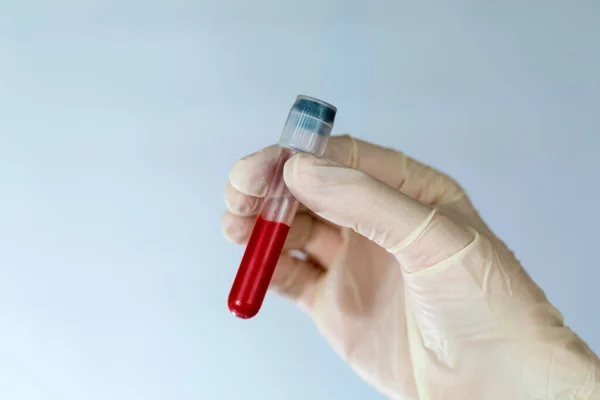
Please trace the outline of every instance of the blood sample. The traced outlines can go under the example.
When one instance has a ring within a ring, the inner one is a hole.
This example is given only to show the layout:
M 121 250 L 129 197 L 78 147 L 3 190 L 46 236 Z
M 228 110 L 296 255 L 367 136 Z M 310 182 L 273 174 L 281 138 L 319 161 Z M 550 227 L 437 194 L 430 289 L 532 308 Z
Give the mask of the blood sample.
M 229 299 L 229 307 L 233 314 L 244 319 L 250 318 L 257 314 L 267 291 L 278 260 L 282 251 L 290 227 L 280 222 L 269 221 L 259 216 L 256 222 L 245 253 L 240 266 L 238 274 L 244 278 L 237 279 L 232 289 L 233 294 Z
M 298 203 L 286 186 L 283 177 L 283 169 L 286 161 L 297 152 L 306 152 L 320 157 L 323 153 L 332 129 L 337 109 L 333 106 L 320 100 L 305 96 L 298 96 L 289 114 L 279 142 L 281 148 L 278 160 L 273 169 L 266 194 L 228 298 L 228 307 L 235 316 L 244 319 L 252 318 L 257 314 L 262 305 L 295 214 L 298 207 Z

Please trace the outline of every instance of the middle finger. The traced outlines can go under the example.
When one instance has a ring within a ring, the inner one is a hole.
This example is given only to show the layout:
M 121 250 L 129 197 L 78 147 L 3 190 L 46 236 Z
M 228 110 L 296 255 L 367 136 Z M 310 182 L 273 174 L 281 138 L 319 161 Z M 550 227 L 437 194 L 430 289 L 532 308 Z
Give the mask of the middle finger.
M 305 253 L 318 264 L 326 269 L 333 261 L 342 244 L 342 239 L 340 230 L 315 218 L 305 213 L 301 213 L 296 215 L 285 243 L 284 250 L 300 250 Z M 255 219 L 252 217 L 246 217 L 233 214 L 229 212 L 223 216 L 222 227 L 225 236 L 231 241 L 238 244 L 246 244 L 251 234 Z

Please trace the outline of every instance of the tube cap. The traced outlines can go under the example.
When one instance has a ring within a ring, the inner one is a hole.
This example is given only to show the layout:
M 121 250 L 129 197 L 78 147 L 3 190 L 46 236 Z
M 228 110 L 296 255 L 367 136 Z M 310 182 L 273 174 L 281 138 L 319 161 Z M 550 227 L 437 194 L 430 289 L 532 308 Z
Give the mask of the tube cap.
M 279 144 L 284 147 L 290 148 L 297 151 L 310 153 L 319 156 L 323 154 L 327 142 L 332 130 L 337 110 L 334 106 L 321 100 L 303 95 L 299 95 L 291 109 L 284 127 Z

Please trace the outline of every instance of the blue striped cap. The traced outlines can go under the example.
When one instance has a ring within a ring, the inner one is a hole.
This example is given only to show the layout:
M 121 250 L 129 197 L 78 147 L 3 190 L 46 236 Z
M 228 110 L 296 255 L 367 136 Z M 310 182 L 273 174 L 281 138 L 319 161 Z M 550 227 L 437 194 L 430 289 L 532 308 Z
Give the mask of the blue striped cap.
M 307 96 L 298 95 L 295 103 L 292 108 L 292 112 L 296 111 L 319 120 L 329 125 L 333 125 L 335 117 L 338 109 L 334 106 L 321 100 Z

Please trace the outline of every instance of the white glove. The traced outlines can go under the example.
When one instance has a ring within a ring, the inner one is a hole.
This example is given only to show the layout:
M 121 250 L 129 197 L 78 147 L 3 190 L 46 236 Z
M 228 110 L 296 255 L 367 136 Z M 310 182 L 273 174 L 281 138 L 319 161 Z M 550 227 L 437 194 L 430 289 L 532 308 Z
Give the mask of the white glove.
M 392 399 L 473 399 L 482 400 L 537 399 L 600 399 L 600 361 L 570 329 L 564 326 L 561 314 L 551 305 L 511 252 L 484 224 L 460 187 L 448 177 L 394 151 L 343 136 L 331 138 L 324 159 L 303 154 L 294 156 L 285 166 L 284 176 L 289 189 L 303 204 L 292 226 L 285 248 L 302 250 L 311 260 L 302 260 L 285 253 L 281 256 L 271 287 L 296 301 L 314 320 L 321 332 L 339 354 L 367 381 Z M 271 167 L 279 152 L 276 145 L 239 160 L 232 169 L 226 191 L 228 210 L 223 219 L 223 228 L 228 238 L 237 243 L 244 243 L 249 237 L 255 216 L 265 192 Z

